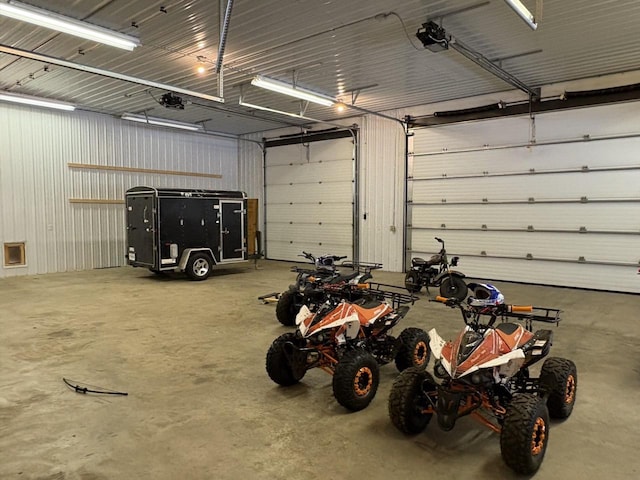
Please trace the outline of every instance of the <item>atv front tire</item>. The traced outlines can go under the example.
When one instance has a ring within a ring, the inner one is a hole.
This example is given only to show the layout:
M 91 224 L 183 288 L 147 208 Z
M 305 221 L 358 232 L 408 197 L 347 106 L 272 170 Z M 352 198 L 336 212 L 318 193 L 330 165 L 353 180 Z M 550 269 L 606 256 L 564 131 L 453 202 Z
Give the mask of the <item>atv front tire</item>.
M 443 279 L 439 289 L 440 295 L 446 298 L 454 298 L 462 302 L 466 297 L 468 288 L 464 281 L 460 276 L 452 275 Z
M 419 328 L 405 328 L 397 339 L 399 344 L 395 358 L 396 368 L 401 372 L 410 367 L 415 367 L 426 368 L 430 358 L 429 342 L 430 340 L 428 334 L 423 330 Z
M 276 316 L 280 323 L 286 326 L 294 326 L 296 317 L 300 307 L 300 294 L 290 290 L 288 290 L 281 294 L 276 306 Z
M 414 270 L 411 270 L 406 273 L 405 280 L 405 288 L 411 293 L 416 293 L 420 291 L 422 287 L 420 280 L 420 276 L 418 272 Z
M 388 407 L 390 418 L 395 427 L 406 434 L 416 434 L 421 432 L 426 428 L 432 417 L 432 413 L 422 413 L 428 404 L 425 391 L 435 391 L 436 383 L 430 373 L 421 368 L 410 368 L 405 370 L 395 379 L 390 393 Z
M 267 353 L 266 360 L 266 370 L 270 378 L 276 383 L 283 386 L 290 386 L 296 384 L 304 377 L 306 370 L 300 369 L 294 369 L 290 363 L 285 351 L 285 345 L 289 342 L 296 344 L 296 337 L 295 333 L 286 333 L 281 335 L 274 340 Z
M 511 401 L 507 410 L 502 428 L 500 439 L 501 453 L 504 461 L 511 469 L 520 474 L 531 475 L 538 470 L 543 460 L 547 447 L 549 435 L 549 413 L 546 405 L 538 396 L 531 394 L 516 394 Z
M 551 418 L 562 419 L 568 418 L 571 414 L 575 403 L 578 379 L 576 365 L 571 361 L 567 359 L 554 357 L 550 357 L 544 362 L 542 367 L 539 381 L 540 387 L 548 396 L 547 405 Z
M 379 382 L 379 367 L 377 362 L 371 354 L 361 349 L 347 351 L 336 365 L 333 380 L 333 392 L 336 399 L 341 405 L 350 410 L 354 411 L 358 411 L 367 407 L 375 396 Z

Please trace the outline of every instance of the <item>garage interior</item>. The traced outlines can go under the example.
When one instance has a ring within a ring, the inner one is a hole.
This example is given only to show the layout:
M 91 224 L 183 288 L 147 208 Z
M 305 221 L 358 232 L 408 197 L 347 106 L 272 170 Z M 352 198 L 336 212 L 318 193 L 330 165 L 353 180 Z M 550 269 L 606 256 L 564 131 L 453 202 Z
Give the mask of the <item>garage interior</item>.
M 296 277 L 290 270 L 303 251 L 383 264 L 372 280 L 402 287 L 412 258 L 437 254 L 441 237 L 468 281 L 486 281 L 498 287 L 508 303 L 559 308 L 562 312 L 550 355 L 569 358 L 577 365 L 579 381 L 575 411 L 567 421 L 551 421 L 547 453 L 536 478 L 635 478 L 639 475 L 636 391 L 639 383 L 640 231 L 640 43 L 637 28 L 640 6 L 630 0 L 606 3 L 574 0 L 321 1 L 178 0 L 165 2 L 0 0 L 0 239 L 2 243 L 0 374 L 0 478 L 67 479 L 156 478 L 348 479 L 353 478 L 520 478 L 502 462 L 499 436 L 466 416 L 448 433 L 431 423 L 424 433 L 405 436 L 389 420 L 388 399 L 397 371 L 394 365 L 383 366 L 377 395 L 367 409 L 351 413 L 332 398 L 331 377 L 316 368 L 293 387 L 278 387 L 265 372 L 265 356 L 274 338 L 293 329 L 277 322 L 274 305 L 257 297 L 286 290 Z M 195 282 L 178 272 L 161 275 L 129 266 L 125 191 L 138 186 L 174 189 L 243 191 L 258 211 L 250 226 L 261 234 L 247 241 L 247 262 L 215 265 L 206 281 Z M 448 340 L 463 327 L 459 313 L 433 301 L 437 287 L 422 290 L 399 327 L 435 328 Z M 115 33 L 119 47 L 44 26 L 33 15 Z M 62 378 L 94 389 L 127 392 L 126 396 L 73 391 Z

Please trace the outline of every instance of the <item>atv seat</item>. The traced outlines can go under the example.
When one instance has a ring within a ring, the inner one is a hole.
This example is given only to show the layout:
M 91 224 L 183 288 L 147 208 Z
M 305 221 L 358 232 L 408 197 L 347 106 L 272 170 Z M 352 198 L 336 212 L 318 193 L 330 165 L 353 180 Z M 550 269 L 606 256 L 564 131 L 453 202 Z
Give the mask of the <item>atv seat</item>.
M 382 303 L 381 301 L 374 298 L 369 297 L 366 297 L 359 299 L 353 303 L 364 309 L 373 309 L 377 307 Z
M 342 275 L 340 275 L 336 277 L 331 279 L 329 283 L 334 284 L 340 283 L 343 282 L 347 282 L 355 278 L 359 275 L 359 272 L 355 271 L 353 273 Z
M 517 329 L 520 325 L 517 324 L 512 322 L 503 322 L 496 326 L 496 330 L 500 330 L 502 332 L 507 335 L 512 335 Z

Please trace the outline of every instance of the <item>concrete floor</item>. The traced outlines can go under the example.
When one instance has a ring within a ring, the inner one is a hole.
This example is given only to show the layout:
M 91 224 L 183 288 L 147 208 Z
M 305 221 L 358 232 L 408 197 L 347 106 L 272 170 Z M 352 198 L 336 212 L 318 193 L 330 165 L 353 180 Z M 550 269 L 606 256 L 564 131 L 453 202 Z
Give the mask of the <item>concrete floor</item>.
M 1 279 L 0 289 L 0 479 L 98 480 L 103 479 L 368 479 L 516 479 L 500 458 L 499 437 L 470 418 L 460 420 L 453 432 L 441 432 L 434 421 L 424 433 L 409 438 L 396 430 L 387 417 L 387 397 L 396 372 L 394 365 L 383 366 L 379 392 L 368 409 L 349 414 L 333 399 L 330 376 L 319 370 L 310 371 L 297 387 L 280 388 L 269 379 L 264 368 L 266 350 L 275 337 L 288 330 L 275 320 L 275 305 L 258 302 L 257 295 L 284 289 L 294 278 L 287 263 L 261 261 L 256 271 L 251 263 L 220 269 L 207 282 L 192 282 L 181 276 L 157 277 L 142 269 L 124 268 Z M 536 477 L 544 479 L 604 478 L 608 480 L 640 478 L 640 403 L 640 296 L 497 283 L 509 303 L 532 304 L 564 309 L 563 321 L 556 331 L 552 355 L 570 358 L 578 365 L 579 385 L 575 412 L 566 422 L 552 424 L 546 458 Z M 448 339 L 463 325 L 457 312 L 427 300 L 424 293 L 400 326 L 434 327 Z M 64 385 L 61 377 L 130 393 L 126 398 L 76 394 Z M 378 282 L 402 284 L 403 274 L 375 273 Z

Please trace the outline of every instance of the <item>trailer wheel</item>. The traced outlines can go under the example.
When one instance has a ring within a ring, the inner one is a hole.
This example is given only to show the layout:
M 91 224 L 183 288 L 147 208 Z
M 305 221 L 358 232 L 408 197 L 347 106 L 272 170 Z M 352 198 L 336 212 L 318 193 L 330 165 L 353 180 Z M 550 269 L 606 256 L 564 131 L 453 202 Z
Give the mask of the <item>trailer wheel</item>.
M 187 274 L 192 280 L 197 281 L 206 280 L 209 276 L 211 271 L 212 265 L 211 257 L 205 253 L 195 253 L 190 256 L 185 270 Z

